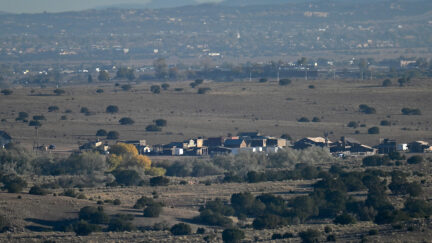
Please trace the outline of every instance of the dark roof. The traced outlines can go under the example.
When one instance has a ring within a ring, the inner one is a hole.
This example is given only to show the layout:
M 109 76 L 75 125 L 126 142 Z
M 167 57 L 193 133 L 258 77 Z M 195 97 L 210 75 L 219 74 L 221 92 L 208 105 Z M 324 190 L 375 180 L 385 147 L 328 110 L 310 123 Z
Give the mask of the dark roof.
M 224 145 L 227 147 L 238 147 L 242 144 L 244 140 L 242 139 L 229 139 L 225 141 Z
M 11 140 L 12 138 L 9 134 L 3 131 L 0 131 L 0 137 L 4 138 L 5 139 Z
M 173 142 L 169 144 L 162 146 L 165 148 L 172 148 L 174 147 L 179 148 L 183 148 L 183 143 L 179 142 Z

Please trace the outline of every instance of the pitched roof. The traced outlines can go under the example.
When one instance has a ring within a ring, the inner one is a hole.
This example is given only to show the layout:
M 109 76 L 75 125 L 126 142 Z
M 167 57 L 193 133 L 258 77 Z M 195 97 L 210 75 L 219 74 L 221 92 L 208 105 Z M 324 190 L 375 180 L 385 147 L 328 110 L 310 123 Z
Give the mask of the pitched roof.
M 229 139 L 225 141 L 224 145 L 228 147 L 240 146 L 244 141 L 243 139 Z
M 313 142 L 318 143 L 326 143 L 326 140 L 325 138 L 321 137 L 309 137 L 305 138 Z M 331 143 L 331 141 L 329 140 L 327 140 L 328 143 Z

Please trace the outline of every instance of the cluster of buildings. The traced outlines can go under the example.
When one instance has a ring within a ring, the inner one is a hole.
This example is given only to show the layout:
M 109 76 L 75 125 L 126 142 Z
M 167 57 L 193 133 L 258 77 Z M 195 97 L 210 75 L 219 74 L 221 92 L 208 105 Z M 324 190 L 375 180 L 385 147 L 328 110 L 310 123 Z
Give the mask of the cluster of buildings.
M 395 140 L 389 139 L 382 139 L 378 145 L 372 147 L 361 143 L 358 141 L 352 138 L 341 137 L 339 141 L 333 142 L 327 138 L 319 137 L 308 137 L 300 140 L 294 143 L 293 148 L 296 149 L 304 149 L 312 146 L 325 147 L 329 148 L 330 152 L 336 156 L 340 157 L 353 156 L 368 156 L 378 154 L 387 154 L 395 152 L 425 153 L 432 152 L 432 146 L 428 142 L 424 141 L 415 141 L 408 143 L 399 143 Z
M 338 157 L 361 156 L 368 156 L 378 154 L 386 154 L 394 152 L 404 152 L 421 153 L 432 152 L 432 147 L 428 142 L 422 141 L 416 141 L 409 143 L 398 143 L 394 140 L 388 139 L 384 139 L 377 145 L 372 147 L 361 143 L 353 138 L 342 137 L 337 141 L 331 141 L 326 137 L 305 137 L 293 143 L 287 139 L 268 136 L 264 136 L 257 132 L 245 132 L 240 133 L 236 136 L 201 138 L 190 139 L 180 142 L 172 142 L 168 144 L 160 144 L 151 146 L 147 144 L 146 140 L 122 141 L 118 142 L 134 145 L 138 150 L 140 154 L 152 156 L 203 156 L 223 154 L 231 154 L 236 155 L 243 152 L 260 153 L 275 153 L 284 148 L 291 148 L 299 150 L 306 149 L 313 146 L 326 148 L 334 155 Z M 80 151 L 93 150 L 98 150 L 102 152 L 108 153 L 110 146 L 99 141 L 94 141 L 80 146 Z

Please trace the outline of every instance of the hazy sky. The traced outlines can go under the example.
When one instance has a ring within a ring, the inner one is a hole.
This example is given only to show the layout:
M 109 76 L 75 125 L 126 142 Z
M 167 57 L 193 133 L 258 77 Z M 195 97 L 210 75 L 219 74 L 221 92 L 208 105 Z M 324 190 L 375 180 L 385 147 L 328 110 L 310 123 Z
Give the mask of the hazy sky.
M 45 11 L 50 12 L 56 12 L 76 10 L 82 10 L 97 7 L 110 5 L 114 4 L 133 3 L 146 3 L 152 0 L 0 0 L 0 11 L 19 13 L 36 13 Z M 197 2 L 216 2 L 219 0 L 194 0 Z M 155 1 L 164 1 L 162 0 L 153 0 Z

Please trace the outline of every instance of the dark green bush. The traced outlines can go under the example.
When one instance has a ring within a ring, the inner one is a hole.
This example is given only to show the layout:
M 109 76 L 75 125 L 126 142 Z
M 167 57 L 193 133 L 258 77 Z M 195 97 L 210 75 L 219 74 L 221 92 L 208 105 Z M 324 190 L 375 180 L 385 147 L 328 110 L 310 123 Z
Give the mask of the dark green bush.
M 170 232 L 174 235 L 187 235 L 191 234 L 191 228 L 188 224 L 182 223 L 181 223 L 174 225 L 170 230 Z
M 50 192 L 49 191 L 37 185 L 34 186 L 30 188 L 32 189 L 30 189 L 29 194 L 36 195 L 46 195 Z
M 27 185 L 27 182 L 23 179 L 15 175 L 11 175 L 7 176 L 3 176 L 1 179 L 1 180 L 3 183 L 3 189 L 7 190 L 10 193 L 18 193 L 22 191 Z
M 347 125 L 347 127 L 356 128 L 358 127 L 358 122 L 352 121 L 350 121 Z
M 417 155 L 410 157 L 407 161 L 408 164 L 418 164 L 422 163 L 424 159 L 423 158 L 423 157 L 419 155 Z
M 211 88 L 205 87 L 201 87 L 203 88 L 199 88 L 197 92 L 199 94 L 205 94 L 211 91 Z
M 420 115 L 422 114 L 420 109 L 419 109 L 403 108 L 401 111 L 403 115 Z
M 310 229 L 306 231 L 299 232 L 299 236 L 301 239 L 303 243 L 316 243 L 320 242 L 321 238 L 321 233 L 318 231 L 311 229 Z
M 118 113 L 119 111 L 119 110 L 118 106 L 113 105 L 109 105 L 106 109 L 106 113 L 112 113 L 110 114 Z
M 155 125 L 151 124 L 153 125 L 149 125 L 146 127 L 146 131 L 149 132 L 158 132 L 162 131 L 162 128 L 156 125 Z
M 158 119 L 154 121 L 156 126 L 161 127 L 166 127 L 167 125 L 167 121 L 163 119 Z
M 135 123 L 134 120 L 128 117 L 124 117 L 119 120 L 119 124 L 124 125 L 133 125 Z
M 299 122 L 310 122 L 310 120 L 306 117 L 302 117 L 297 120 Z
M 107 138 L 107 139 L 112 140 L 118 139 L 119 137 L 119 133 L 116 131 L 110 131 L 109 133 L 108 131 Z
M 159 216 L 163 209 L 161 205 L 158 203 L 154 203 L 148 206 L 144 209 L 144 217 L 150 217 L 155 218 L 159 217 Z
M 87 221 L 91 223 L 98 224 L 105 224 L 109 222 L 110 218 L 104 211 L 103 207 L 102 206 L 96 207 L 91 206 L 82 207 L 79 213 L 79 219 Z
M 9 230 L 11 226 L 10 222 L 5 216 L 1 215 L 0 216 L 0 233 L 3 233 Z
M 114 177 L 116 178 L 116 182 L 120 185 L 129 186 L 135 186 L 139 185 L 142 180 L 142 179 L 136 170 L 117 170 L 113 172 Z
M 96 137 L 97 136 L 103 137 L 108 135 L 107 131 L 103 129 L 99 129 L 96 133 Z
M 381 126 L 391 126 L 391 122 L 387 120 L 382 120 L 380 123 Z
M 359 111 L 366 114 L 375 114 L 376 112 L 375 108 L 369 106 L 365 104 L 361 104 L 360 106 L 359 104 Z
M 134 206 L 135 209 L 141 209 L 145 207 L 156 203 L 155 202 L 153 199 L 154 198 L 145 197 L 143 196 L 139 199 L 138 199 Z
M 382 84 L 383 87 L 387 87 L 392 86 L 392 81 L 389 79 L 385 79 Z
M 73 225 L 73 229 L 77 236 L 86 236 L 91 234 L 93 232 L 98 231 L 101 229 L 96 225 L 90 224 L 87 222 L 83 220 L 82 220 Z
M 287 86 L 287 85 L 291 84 L 291 80 L 287 79 L 282 79 L 279 81 L 279 85 L 282 86 Z
M 238 229 L 234 229 L 234 228 L 232 229 L 225 229 L 222 233 L 222 238 L 224 242 L 229 243 L 237 243 L 242 241 L 245 237 L 245 236 L 244 232 Z
M 368 129 L 368 134 L 379 134 L 380 132 L 380 131 L 379 127 L 372 127 Z
M 346 225 L 349 224 L 355 224 L 356 222 L 355 218 L 352 216 L 346 213 L 343 213 L 335 218 L 333 222 L 336 224 Z
M 150 179 L 150 185 L 153 186 L 168 186 L 168 185 L 170 181 L 168 178 L 161 176 L 157 176 L 159 177 L 154 177 Z
M 114 217 L 109 221 L 107 230 L 113 232 L 120 232 L 129 231 L 129 232 L 135 229 L 135 228 L 129 220 L 121 217 Z

